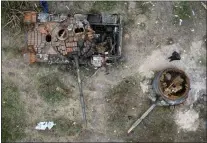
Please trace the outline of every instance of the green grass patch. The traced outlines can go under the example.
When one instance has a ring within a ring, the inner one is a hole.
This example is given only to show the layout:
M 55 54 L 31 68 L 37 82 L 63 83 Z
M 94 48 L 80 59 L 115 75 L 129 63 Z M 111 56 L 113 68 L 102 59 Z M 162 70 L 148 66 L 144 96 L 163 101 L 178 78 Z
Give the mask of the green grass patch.
M 38 78 L 38 87 L 39 95 L 42 96 L 45 101 L 49 103 L 56 103 L 65 99 L 69 98 L 70 93 L 71 95 L 72 90 L 70 89 L 65 85 L 61 81 L 58 76 L 58 74 L 54 73 L 53 74 L 45 75 L 47 76 L 42 76 Z
M 108 126 L 111 129 L 108 131 L 112 133 L 110 134 L 114 134 L 114 130 L 117 130 L 116 135 L 121 136 L 124 134 L 125 134 L 125 130 L 127 130 L 127 125 L 125 126 L 122 125 L 128 123 L 127 113 L 128 109 L 132 107 L 134 103 L 137 99 L 136 90 L 139 90 L 138 81 L 136 77 L 132 76 L 129 77 L 127 77 L 116 86 L 108 91 L 108 96 L 106 97 L 106 101 L 108 100 L 109 105 L 107 106 L 110 106 L 111 110 L 109 111 Z
M 198 60 L 198 63 L 202 65 L 202 66 L 206 66 L 207 62 L 206 61 L 206 57 L 205 56 L 201 56 Z
M 22 54 L 22 50 L 18 47 L 14 48 L 14 47 L 7 46 L 5 47 L 6 46 L 2 47 L 2 52 L 4 53 L 4 57 L 6 57 L 8 59 L 16 58 L 23 55 L 20 54 Z
M 26 126 L 26 124 L 25 115 L 26 115 L 22 101 L 20 99 L 20 94 L 18 89 L 16 85 L 11 81 L 7 79 L 2 81 L 2 141 L 5 142 L 9 142 L 16 141 L 22 139 L 25 135 L 24 130 Z
M 174 17 L 174 20 L 173 20 L 175 24 L 179 23 L 179 21 L 180 19 L 185 20 L 190 19 L 192 15 L 190 4 L 190 3 L 186 1 L 183 1 L 179 2 L 175 2 L 173 6 L 173 14 L 177 16 Z

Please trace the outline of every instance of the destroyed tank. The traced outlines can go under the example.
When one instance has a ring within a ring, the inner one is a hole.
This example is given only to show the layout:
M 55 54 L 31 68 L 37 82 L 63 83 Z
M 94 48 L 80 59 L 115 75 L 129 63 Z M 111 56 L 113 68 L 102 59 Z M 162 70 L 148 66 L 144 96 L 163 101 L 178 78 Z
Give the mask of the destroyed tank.
M 100 67 L 104 64 L 113 62 L 121 57 L 122 37 L 121 17 L 117 14 L 110 14 L 110 15 L 102 13 L 100 14 L 76 14 L 72 16 L 71 15 L 59 14 L 38 13 L 31 11 L 26 11 L 24 18 L 24 22 L 27 28 L 26 37 L 27 47 L 24 52 L 25 60 L 29 62 L 30 64 L 36 62 L 43 62 L 51 64 L 56 63 L 61 64 L 59 63 L 65 64 L 69 63 L 74 54 L 78 55 L 80 64 L 89 64 L 95 67 Z

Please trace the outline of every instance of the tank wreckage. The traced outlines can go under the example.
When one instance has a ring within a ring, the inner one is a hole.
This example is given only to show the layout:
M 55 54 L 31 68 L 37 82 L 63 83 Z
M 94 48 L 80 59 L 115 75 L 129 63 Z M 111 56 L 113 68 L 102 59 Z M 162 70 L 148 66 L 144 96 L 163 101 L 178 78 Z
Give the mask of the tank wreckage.
M 82 107 L 83 113 L 83 118 L 86 123 L 85 106 L 83 95 L 81 80 L 79 70 L 79 64 L 85 64 L 98 68 L 104 66 L 108 63 L 113 63 L 121 57 L 122 39 L 122 30 L 121 19 L 120 15 L 116 14 L 107 14 L 103 13 L 99 14 L 77 14 L 73 15 L 41 13 L 37 13 L 32 11 L 26 11 L 24 14 L 24 21 L 26 29 L 26 43 L 27 47 L 24 52 L 24 60 L 31 64 L 37 62 L 52 64 L 67 64 L 71 62 L 71 61 L 75 61 L 75 65 L 77 69 L 78 80 L 80 93 L 80 99 Z
M 25 49 L 24 54 L 25 61 L 31 64 L 37 62 L 41 62 L 51 64 L 68 64 L 72 62 L 77 69 L 77 73 L 80 96 L 80 100 L 83 114 L 83 119 L 86 126 L 86 119 L 85 106 L 80 75 L 79 65 L 86 64 L 94 67 L 95 68 L 99 68 L 108 64 L 106 63 L 112 63 L 116 61 L 121 57 L 122 52 L 122 27 L 120 14 L 107 14 L 103 13 L 97 14 L 76 14 L 72 16 L 70 15 L 58 14 L 38 13 L 31 11 L 26 11 L 24 17 L 24 22 L 27 30 L 26 35 L 27 48 Z M 186 73 L 181 70 L 173 68 L 169 68 L 162 71 L 158 72 L 154 79 L 150 83 L 150 92 L 149 97 L 153 103 L 149 109 L 134 123 L 128 131 L 129 133 L 157 106 L 174 106 L 183 103 L 188 96 L 188 93 L 190 89 L 190 82 Z M 171 58 L 171 61 L 176 60 L 180 60 L 179 54 L 175 52 Z
M 108 62 L 112 62 L 120 58 L 121 54 L 121 41 L 122 33 L 121 20 L 119 15 L 115 14 L 110 15 L 102 14 L 75 14 L 74 16 L 43 13 L 29 12 L 25 12 L 24 22 L 29 26 L 27 33 L 27 41 L 28 51 L 24 54 L 30 63 L 39 62 L 45 62 L 50 64 L 55 63 L 62 63 L 66 64 L 70 62 L 70 60 L 74 58 L 74 55 L 78 56 L 80 64 L 90 64 L 97 68 L 102 66 Z

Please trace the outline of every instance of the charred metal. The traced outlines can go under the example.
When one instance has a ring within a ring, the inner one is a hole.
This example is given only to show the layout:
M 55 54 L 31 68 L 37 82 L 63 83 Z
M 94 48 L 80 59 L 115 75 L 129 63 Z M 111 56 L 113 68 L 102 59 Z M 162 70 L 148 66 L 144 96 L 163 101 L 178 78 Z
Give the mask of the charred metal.
M 111 62 L 120 58 L 121 54 L 121 41 L 122 34 L 121 19 L 119 15 L 115 14 L 108 15 L 104 14 L 76 14 L 73 16 L 69 15 L 59 14 L 38 13 L 31 11 L 26 11 L 25 14 L 24 21 L 28 29 L 27 32 L 27 52 L 23 55 L 28 58 L 29 63 L 39 62 L 56 63 L 60 63 L 67 64 L 74 55 L 78 55 L 80 64 L 89 63 L 95 67 L 101 67 L 104 63 Z M 87 60 L 88 62 L 84 62 Z

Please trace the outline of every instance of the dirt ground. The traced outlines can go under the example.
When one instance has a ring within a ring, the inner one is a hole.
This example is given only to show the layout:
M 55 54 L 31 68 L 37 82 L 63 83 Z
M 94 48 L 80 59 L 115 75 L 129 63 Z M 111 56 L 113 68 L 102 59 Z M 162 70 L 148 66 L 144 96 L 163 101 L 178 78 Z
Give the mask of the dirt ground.
M 69 69 L 64 65 L 54 65 L 40 64 L 28 65 L 24 63 L 21 53 L 21 49 L 25 46 L 25 36 L 23 31 L 17 35 L 14 34 L 7 29 L 2 29 L 2 99 L 2 137 L 4 141 L 65 142 L 73 141 L 104 142 L 122 142 L 126 141 L 131 142 L 206 142 L 206 129 L 207 125 L 206 114 L 206 104 L 207 100 L 206 89 L 206 11 L 201 2 L 109 2 L 68 2 L 65 1 L 61 2 L 49 2 L 49 11 L 53 13 L 62 13 L 60 12 L 72 13 L 97 12 L 120 13 L 123 19 L 123 55 L 121 60 L 117 63 L 109 67 L 109 74 L 105 74 L 105 72 L 102 68 L 94 74 L 95 70 L 85 67 L 81 67 L 82 73 L 84 94 L 86 102 L 86 108 L 88 124 L 87 128 L 82 127 L 82 119 L 78 88 L 75 74 L 73 69 Z M 151 103 L 148 97 L 148 86 L 142 81 L 146 78 L 152 77 L 154 73 L 169 67 L 176 67 L 185 71 L 190 78 L 191 88 L 187 101 L 181 105 L 174 107 L 156 107 L 131 134 L 127 134 L 127 131 L 136 120 L 150 107 Z M 35 126 L 42 121 L 53 121 L 57 124 L 51 130 L 41 131 L 35 130 Z M 181 60 L 171 62 L 167 59 L 174 51 L 180 52 Z

